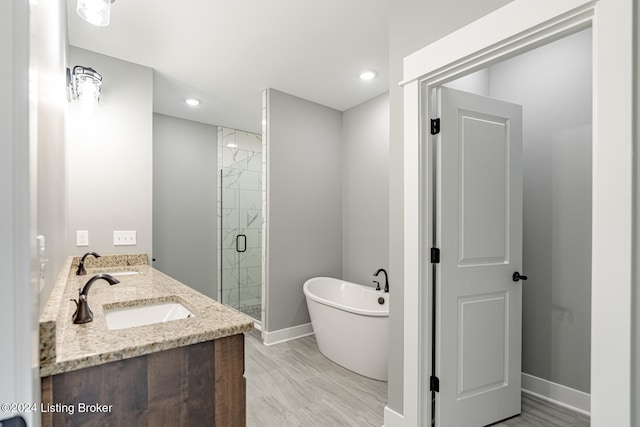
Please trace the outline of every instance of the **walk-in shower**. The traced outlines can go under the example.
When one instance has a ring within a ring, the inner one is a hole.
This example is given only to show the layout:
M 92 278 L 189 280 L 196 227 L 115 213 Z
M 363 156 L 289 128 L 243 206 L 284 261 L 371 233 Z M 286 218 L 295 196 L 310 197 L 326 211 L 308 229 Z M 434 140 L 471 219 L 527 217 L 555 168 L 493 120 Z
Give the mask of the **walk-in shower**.
M 261 135 L 222 127 L 218 127 L 218 159 L 219 181 L 218 195 L 219 243 L 218 247 L 219 263 L 219 301 L 253 318 L 259 327 L 261 321 L 262 273 L 262 139 Z

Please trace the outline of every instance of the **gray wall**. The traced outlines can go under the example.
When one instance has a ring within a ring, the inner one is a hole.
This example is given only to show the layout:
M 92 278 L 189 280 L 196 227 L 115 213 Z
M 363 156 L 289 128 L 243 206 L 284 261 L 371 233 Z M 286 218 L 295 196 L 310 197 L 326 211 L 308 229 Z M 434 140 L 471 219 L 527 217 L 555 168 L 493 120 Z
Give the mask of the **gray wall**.
M 340 159 L 341 149 L 342 114 L 337 111 L 269 88 L 267 101 L 268 119 L 268 164 L 267 168 L 269 192 L 267 267 L 267 307 L 266 331 L 270 332 L 308 323 L 310 321 L 302 289 L 303 283 L 309 278 L 319 276 L 341 277 L 342 270 L 342 167 Z
M 343 112 L 342 153 L 343 197 L 343 269 L 342 278 L 349 281 L 372 286 L 373 274 L 378 268 L 388 269 L 389 245 L 388 207 L 389 203 L 388 165 L 389 151 L 389 99 L 387 93 Z
M 44 306 L 67 258 L 66 242 L 68 221 L 67 207 L 66 132 L 66 70 L 67 60 L 66 4 L 60 0 L 31 5 L 31 26 L 37 30 L 31 32 L 31 64 L 37 64 L 37 78 L 30 81 L 30 91 L 37 90 L 37 98 L 30 100 L 30 117 L 31 183 L 31 227 L 36 226 L 36 234 L 45 236 L 45 251 L 43 257 L 49 260 L 44 265 L 43 276 L 39 270 L 39 263 L 33 261 L 37 258 L 32 234 L 28 242 L 32 252 L 31 275 L 32 281 L 29 288 L 32 296 L 37 296 L 31 307 L 31 359 L 22 362 L 30 365 L 32 376 L 32 396 L 40 396 L 40 380 L 32 362 L 39 359 L 38 325 L 40 312 Z M 32 173 L 37 170 L 37 179 Z M 35 419 L 33 425 L 39 425 Z
M 523 268 L 529 279 L 523 286 L 523 372 L 588 393 L 590 388 L 591 278 L 592 81 L 591 29 L 589 29 L 492 67 L 490 71 L 490 96 L 523 105 L 524 177 Z
M 153 118 L 153 247 L 154 267 L 213 299 L 217 299 L 217 231 L 216 227 L 217 171 L 217 127 L 154 113 Z
M 48 260 L 45 266 L 44 282 L 40 298 L 40 310 L 44 306 L 59 273 L 67 257 L 67 200 L 66 123 L 66 75 L 65 71 L 67 50 L 66 31 L 60 30 L 66 26 L 66 8 L 62 2 L 54 1 L 37 8 L 32 15 L 32 24 L 38 28 L 32 35 L 32 53 L 38 68 L 37 79 L 38 103 L 31 107 L 37 112 L 32 118 L 31 129 L 37 128 L 37 205 L 32 207 L 37 215 L 37 233 L 45 237 L 45 256 Z
M 402 79 L 402 59 L 417 50 L 510 2 L 505 0 L 395 0 L 389 4 L 390 88 L 390 184 L 389 217 L 390 221 L 389 270 L 395 285 L 391 290 L 392 296 L 390 308 L 390 341 L 389 386 L 388 390 L 389 408 L 399 413 L 403 412 L 402 400 L 403 396 L 403 287 L 403 104 L 402 89 L 398 84 Z
M 85 117 L 77 110 L 78 102 L 69 105 L 67 132 L 68 156 L 69 237 L 68 254 L 81 254 L 89 250 L 104 254 L 131 253 L 152 253 L 152 100 L 153 74 L 150 68 L 130 63 L 78 48 L 69 47 L 69 64 L 90 66 L 103 75 L 102 99 L 94 117 Z M 137 246 L 113 246 L 113 230 L 137 230 Z M 89 247 L 76 247 L 76 230 L 89 230 Z

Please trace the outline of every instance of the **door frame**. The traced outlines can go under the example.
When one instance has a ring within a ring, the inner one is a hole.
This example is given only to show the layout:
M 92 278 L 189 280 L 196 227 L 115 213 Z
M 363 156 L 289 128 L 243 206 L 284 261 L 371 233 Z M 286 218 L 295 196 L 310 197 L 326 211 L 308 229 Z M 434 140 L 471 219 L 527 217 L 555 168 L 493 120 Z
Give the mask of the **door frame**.
M 432 173 L 429 126 L 429 119 L 434 117 L 433 89 L 445 83 L 589 27 L 593 27 L 593 117 L 592 240 L 591 425 L 631 426 L 632 337 L 633 201 L 633 143 L 636 129 L 633 120 L 635 106 L 633 77 L 634 69 L 633 0 L 516 0 L 499 9 L 404 58 L 403 74 L 404 110 L 404 295 L 403 415 L 404 426 L 430 425 L 431 405 L 422 404 L 428 400 L 432 337 L 431 310 L 431 266 L 428 255 L 433 237 Z

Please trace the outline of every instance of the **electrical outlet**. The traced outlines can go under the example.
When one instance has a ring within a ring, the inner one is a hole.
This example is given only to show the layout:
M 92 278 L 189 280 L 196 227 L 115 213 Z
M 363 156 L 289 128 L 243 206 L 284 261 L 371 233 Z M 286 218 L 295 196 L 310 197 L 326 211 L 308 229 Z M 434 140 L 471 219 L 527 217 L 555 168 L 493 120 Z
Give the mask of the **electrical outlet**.
M 113 231 L 113 246 L 132 245 L 136 245 L 136 231 Z
M 76 232 L 76 246 L 79 247 L 84 247 L 89 246 L 89 238 L 88 231 L 86 230 L 79 230 L 77 231 Z

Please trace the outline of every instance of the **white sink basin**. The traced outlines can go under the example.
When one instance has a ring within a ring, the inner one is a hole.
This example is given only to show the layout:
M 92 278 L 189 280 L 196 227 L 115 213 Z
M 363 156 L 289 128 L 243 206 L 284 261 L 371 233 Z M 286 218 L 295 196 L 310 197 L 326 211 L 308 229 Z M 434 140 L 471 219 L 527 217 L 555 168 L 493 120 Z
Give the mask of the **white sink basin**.
M 162 302 L 138 306 L 122 308 L 106 309 L 104 314 L 108 330 L 116 330 L 151 324 L 167 322 L 186 318 L 194 316 L 188 309 L 178 302 Z

